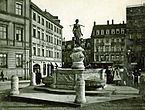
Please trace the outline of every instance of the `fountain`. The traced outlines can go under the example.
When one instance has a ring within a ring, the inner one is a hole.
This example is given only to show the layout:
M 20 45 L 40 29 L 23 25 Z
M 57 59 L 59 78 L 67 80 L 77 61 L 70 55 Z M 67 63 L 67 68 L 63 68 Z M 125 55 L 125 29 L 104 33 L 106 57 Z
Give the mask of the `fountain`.
M 72 67 L 70 68 L 60 68 L 56 69 L 52 76 L 51 77 L 43 78 L 43 82 L 47 88 L 48 87 L 55 89 L 73 90 L 77 91 L 76 92 L 76 96 L 75 101 L 77 103 L 84 103 L 86 102 L 85 95 L 85 81 L 86 83 L 86 87 L 98 87 L 96 86 L 100 85 L 102 86 L 98 86 L 103 88 L 105 86 L 104 75 L 101 69 L 85 69 L 84 63 L 83 62 L 84 58 L 84 54 L 83 53 L 84 49 L 81 47 L 81 43 L 80 38 L 82 34 L 80 28 L 81 25 L 78 24 L 78 19 L 76 20 L 76 24 L 74 24 L 73 31 L 73 33 L 76 39 L 75 43 L 75 47 L 74 47 L 71 55 L 70 56 L 72 59 Z M 102 81 L 103 82 L 99 82 L 99 81 Z M 97 83 L 96 79 L 98 81 Z M 92 78 L 94 79 L 91 79 Z

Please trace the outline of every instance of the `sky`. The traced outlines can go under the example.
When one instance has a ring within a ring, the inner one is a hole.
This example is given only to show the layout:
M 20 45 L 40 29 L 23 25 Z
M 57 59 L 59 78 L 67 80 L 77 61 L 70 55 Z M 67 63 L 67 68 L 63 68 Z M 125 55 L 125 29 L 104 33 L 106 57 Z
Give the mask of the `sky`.
M 67 40 L 72 40 L 73 35 L 72 30 L 72 26 L 69 25 L 75 24 L 75 20 L 78 19 L 79 19 L 79 24 L 81 24 L 85 26 L 86 27 L 82 27 L 82 31 L 83 35 L 82 38 L 90 38 L 94 22 L 95 20 L 96 24 L 106 24 L 108 19 L 111 24 L 112 19 L 113 19 L 115 24 L 118 24 L 123 22 L 124 20 L 126 23 L 126 7 L 132 5 L 136 5 L 145 3 L 145 0 L 32 0 L 32 2 L 36 4 L 41 10 L 45 10 L 45 9 L 50 13 L 55 16 L 58 16 L 60 20 L 60 23 L 63 27 L 63 36 L 67 42 Z

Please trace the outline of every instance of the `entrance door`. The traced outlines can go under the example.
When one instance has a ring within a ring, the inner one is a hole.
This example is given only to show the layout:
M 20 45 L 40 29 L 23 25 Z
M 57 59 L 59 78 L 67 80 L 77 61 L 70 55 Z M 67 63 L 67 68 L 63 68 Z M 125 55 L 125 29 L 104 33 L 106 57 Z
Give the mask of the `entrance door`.
M 33 72 L 35 72 L 38 68 L 40 71 L 40 65 L 39 64 L 35 64 L 33 67 Z

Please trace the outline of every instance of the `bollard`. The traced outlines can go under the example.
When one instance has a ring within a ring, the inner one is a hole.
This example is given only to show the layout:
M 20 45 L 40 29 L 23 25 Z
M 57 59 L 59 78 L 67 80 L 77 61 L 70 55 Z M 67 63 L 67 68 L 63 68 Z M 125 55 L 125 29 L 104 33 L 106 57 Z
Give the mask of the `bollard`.
M 30 86 L 32 86 L 36 85 L 36 75 L 33 71 L 31 74 L 31 79 Z
M 78 76 L 81 76 L 77 78 L 75 90 L 76 90 L 76 94 L 75 103 L 80 103 L 78 104 L 85 103 L 86 103 L 85 92 L 85 81 L 84 81 L 82 73 Z
M 11 79 L 11 90 L 10 94 L 13 95 L 18 95 L 19 93 L 19 81 L 18 76 L 13 75 Z
M 140 83 L 139 90 L 139 94 L 143 96 L 144 98 L 145 96 L 145 76 L 141 75 L 140 78 Z

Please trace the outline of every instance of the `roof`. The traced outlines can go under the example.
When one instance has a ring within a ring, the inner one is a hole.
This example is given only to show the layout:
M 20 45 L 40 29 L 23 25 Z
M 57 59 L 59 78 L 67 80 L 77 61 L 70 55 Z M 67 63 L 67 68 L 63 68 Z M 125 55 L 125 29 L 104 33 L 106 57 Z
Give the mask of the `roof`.
M 93 29 L 106 29 L 119 28 L 126 28 L 126 24 L 110 24 L 108 25 L 94 25 Z
M 48 12 L 47 11 L 43 11 L 36 5 L 32 2 L 31 3 L 31 9 L 35 10 L 37 12 L 44 17 L 53 23 L 61 28 L 63 28 L 63 26 L 59 24 L 60 20 L 59 21 L 58 16 L 54 16 Z

